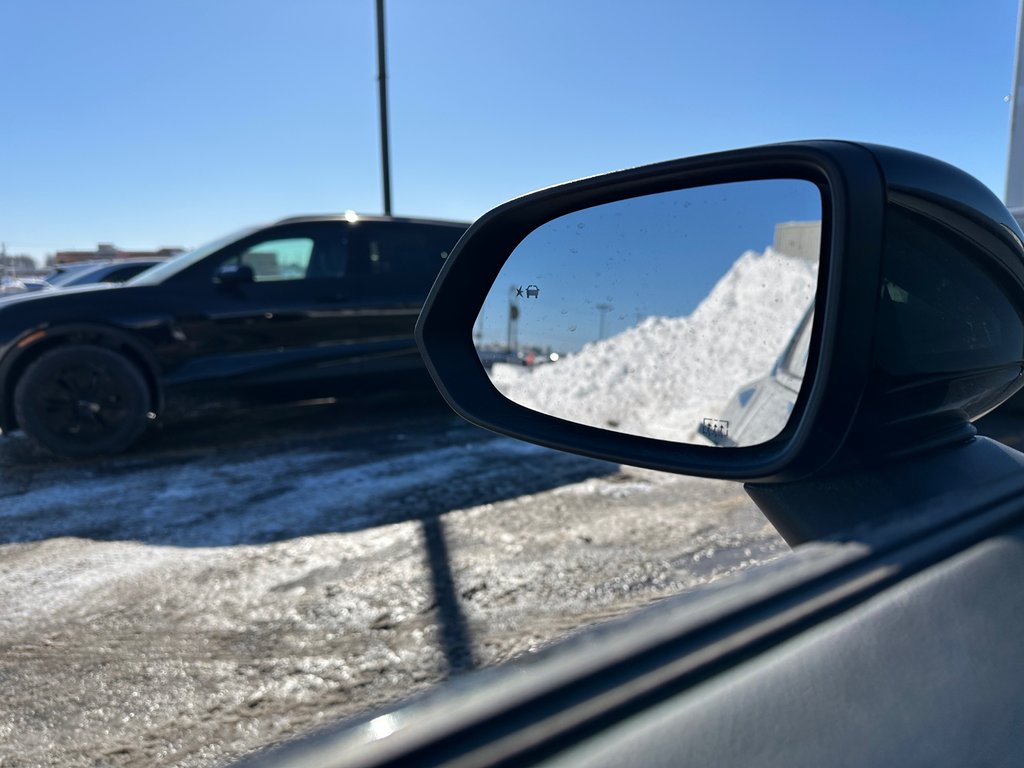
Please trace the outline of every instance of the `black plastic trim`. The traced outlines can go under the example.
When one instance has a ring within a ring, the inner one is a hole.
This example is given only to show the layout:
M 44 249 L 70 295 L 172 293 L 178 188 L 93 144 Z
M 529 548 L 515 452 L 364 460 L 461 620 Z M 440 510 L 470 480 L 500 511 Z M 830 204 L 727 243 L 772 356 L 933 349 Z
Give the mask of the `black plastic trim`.
M 866 384 L 879 277 L 885 194 L 885 182 L 870 152 L 853 143 L 824 141 L 776 145 L 677 160 L 585 179 L 533 193 L 492 210 L 473 225 L 454 250 L 428 298 L 417 328 L 417 338 L 431 376 L 450 405 L 466 419 L 486 428 L 551 447 L 612 461 L 687 474 L 749 481 L 776 482 L 801 478 L 829 461 L 843 442 Z M 816 183 L 823 193 L 823 249 L 807 380 L 788 426 L 776 439 L 758 446 L 735 448 L 693 446 L 623 434 L 576 424 L 526 409 L 504 398 L 492 387 L 473 346 L 472 329 L 478 310 L 508 256 L 526 235 L 543 223 L 576 210 L 631 197 L 689 187 L 772 177 L 805 179 Z M 837 339 L 842 339 L 842 355 L 835 354 Z

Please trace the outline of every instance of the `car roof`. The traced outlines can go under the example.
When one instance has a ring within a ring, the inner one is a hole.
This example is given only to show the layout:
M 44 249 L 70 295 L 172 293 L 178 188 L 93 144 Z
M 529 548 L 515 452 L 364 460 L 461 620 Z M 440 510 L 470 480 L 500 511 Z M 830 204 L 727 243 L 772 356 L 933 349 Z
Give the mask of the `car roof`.
M 112 265 L 150 263 L 157 263 L 168 260 L 166 258 L 158 257 L 139 257 L 135 258 L 95 260 L 65 263 L 52 265 L 51 270 L 58 270 L 81 269 L 96 268 Z
M 472 222 L 418 217 L 408 217 L 358 214 L 350 211 L 341 213 L 317 214 L 310 214 L 291 216 L 275 221 L 273 225 L 308 222 L 345 220 L 346 221 L 365 221 L 422 224 L 449 226 L 469 227 Z

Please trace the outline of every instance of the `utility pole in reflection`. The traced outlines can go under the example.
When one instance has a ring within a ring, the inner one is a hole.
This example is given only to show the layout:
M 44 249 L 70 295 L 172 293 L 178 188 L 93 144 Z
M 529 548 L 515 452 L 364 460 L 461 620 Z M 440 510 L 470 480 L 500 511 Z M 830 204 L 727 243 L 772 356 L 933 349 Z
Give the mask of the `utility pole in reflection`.
M 392 211 L 391 204 L 391 197 L 389 140 L 387 105 L 386 62 L 384 19 L 384 0 L 376 0 L 378 71 L 379 105 L 380 115 L 383 203 L 384 215 L 390 216 Z
M 607 312 L 613 309 L 612 305 L 605 303 L 600 303 L 595 306 L 599 313 L 599 332 L 598 341 L 603 340 L 605 333 L 605 319 Z
M 507 334 L 507 352 L 513 352 L 518 351 L 518 329 L 519 309 L 517 298 L 521 291 L 515 286 L 511 286 L 509 293 L 509 308 Z

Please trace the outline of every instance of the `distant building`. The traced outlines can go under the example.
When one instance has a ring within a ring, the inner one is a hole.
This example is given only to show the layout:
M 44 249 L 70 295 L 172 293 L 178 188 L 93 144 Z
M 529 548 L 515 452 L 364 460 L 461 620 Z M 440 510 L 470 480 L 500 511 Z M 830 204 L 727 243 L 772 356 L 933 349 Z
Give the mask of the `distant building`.
M 128 251 L 120 249 L 109 243 L 99 243 L 95 251 L 57 251 L 53 259 L 53 264 L 66 264 L 87 261 L 136 258 L 169 258 L 185 251 L 183 247 L 165 247 L 152 251 Z
M 816 261 L 819 257 L 821 237 L 821 221 L 795 221 L 777 224 L 775 228 L 773 250 L 787 255 Z

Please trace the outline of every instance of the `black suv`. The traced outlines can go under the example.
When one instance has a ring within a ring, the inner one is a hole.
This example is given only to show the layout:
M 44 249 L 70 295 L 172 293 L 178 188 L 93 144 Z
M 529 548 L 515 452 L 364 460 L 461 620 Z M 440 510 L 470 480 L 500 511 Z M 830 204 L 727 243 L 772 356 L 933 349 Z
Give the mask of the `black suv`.
M 463 223 L 348 215 L 289 218 L 268 226 L 244 230 L 156 266 L 121 286 L 93 285 L 0 299 L 0 430 L 8 432 L 19 427 L 51 453 L 70 457 L 122 451 L 138 439 L 172 392 L 211 397 L 260 391 L 288 400 L 309 392 L 339 394 L 349 382 L 367 386 L 370 377 L 390 384 L 423 367 L 412 335 L 418 312 L 445 258 L 468 226 Z

